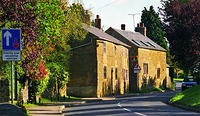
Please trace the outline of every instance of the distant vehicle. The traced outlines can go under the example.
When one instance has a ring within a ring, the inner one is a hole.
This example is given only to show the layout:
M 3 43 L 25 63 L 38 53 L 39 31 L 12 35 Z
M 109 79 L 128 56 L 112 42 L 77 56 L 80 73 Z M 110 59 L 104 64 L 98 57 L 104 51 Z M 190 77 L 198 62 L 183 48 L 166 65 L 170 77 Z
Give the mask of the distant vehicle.
M 193 87 L 197 85 L 197 82 L 195 81 L 193 76 L 189 76 L 185 78 L 184 79 L 182 83 L 182 91 L 189 88 Z

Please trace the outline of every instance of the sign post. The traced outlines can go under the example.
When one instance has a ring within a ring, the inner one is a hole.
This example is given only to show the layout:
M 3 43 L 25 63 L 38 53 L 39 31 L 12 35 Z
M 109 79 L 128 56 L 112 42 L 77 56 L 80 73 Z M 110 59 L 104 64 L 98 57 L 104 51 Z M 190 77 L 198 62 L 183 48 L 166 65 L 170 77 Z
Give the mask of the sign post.
M 134 73 L 140 73 L 141 68 L 140 67 L 138 63 L 136 63 L 136 65 L 134 67 Z
M 139 74 L 141 70 L 141 68 L 138 63 L 137 61 L 134 67 L 134 73 L 138 74 L 137 75 L 137 80 L 136 78 L 137 82 L 137 91 L 139 88 L 138 89 L 139 86 L 139 82 L 138 84 L 139 80 Z
M 21 31 L 20 29 L 2 29 L 2 57 L 3 61 L 11 61 L 11 103 L 15 102 L 14 101 L 14 83 L 13 76 L 14 68 L 13 61 L 17 61 L 21 60 Z

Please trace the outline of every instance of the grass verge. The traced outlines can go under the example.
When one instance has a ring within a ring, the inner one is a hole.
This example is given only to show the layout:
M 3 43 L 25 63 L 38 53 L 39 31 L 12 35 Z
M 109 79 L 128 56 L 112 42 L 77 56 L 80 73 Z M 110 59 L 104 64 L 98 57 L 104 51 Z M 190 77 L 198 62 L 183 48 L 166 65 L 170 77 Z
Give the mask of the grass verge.
M 139 93 L 148 93 L 158 91 L 162 92 L 165 91 L 160 88 L 152 88 L 150 89 L 145 89 L 139 90 Z
M 180 78 L 174 78 L 173 80 L 174 82 L 179 81 L 181 82 L 185 79 Z
M 38 100 L 36 104 L 32 103 L 24 103 L 23 105 L 26 107 L 31 107 L 43 105 L 47 103 L 55 103 L 64 102 L 68 102 L 76 100 L 80 100 L 82 98 L 74 97 L 70 96 L 70 100 L 69 97 L 68 95 L 67 97 L 63 98 L 65 97 L 61 97 L 57 98 L 59 97 L 45 98 L 41 98 L 40 104 Z
M 70 100 L 69 98 L 68 95 L 67 97 L 63 98 L 65 97 L 61 97 L 57 98 L 59 97 L 47 98 L 41 98 L 41 102 L 42 104 L 45 103 L 54 103 L 63 102 L 67 102 L 75 100 L 79 100 L 82 98 L 74 97 L 70 96 Z
M 195 108 L 200 109 L 200 85 L 193 87 L 185 90 L 185 91 L 178 93 L 172 98 L 170 99 L 170 103 L 175 104 L 179 104 Z

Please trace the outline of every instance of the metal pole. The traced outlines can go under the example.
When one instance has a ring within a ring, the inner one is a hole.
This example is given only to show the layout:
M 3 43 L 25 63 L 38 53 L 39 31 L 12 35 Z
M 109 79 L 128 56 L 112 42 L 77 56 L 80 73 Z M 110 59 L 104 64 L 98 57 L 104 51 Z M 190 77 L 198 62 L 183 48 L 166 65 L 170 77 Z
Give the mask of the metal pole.
M 13 74 L 14 70 L 13 61 L 11 61 L 11 103 L 14 103 L 14 87 L 13 89 L 14 85 Z
M 15 100 L 17 100 L 18 96 L 18 94 L 17 91 L 18 93 L 17 88 L 18 90 L 17 85 L 17 69 L 15 64 L 14 68 L 14 72 L 15 84 Z

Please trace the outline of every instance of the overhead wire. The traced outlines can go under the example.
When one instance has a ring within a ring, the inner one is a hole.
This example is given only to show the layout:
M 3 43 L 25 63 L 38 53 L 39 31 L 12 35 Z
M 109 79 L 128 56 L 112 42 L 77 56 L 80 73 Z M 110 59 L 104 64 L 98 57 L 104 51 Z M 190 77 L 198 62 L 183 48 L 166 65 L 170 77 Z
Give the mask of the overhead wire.
M 111 5 L 112 4 L 118 0 L 114 0 L 110 2 L 111 3 L 105 4 L 105 5 L 98 8 L 95 10 L 99 10 Z

